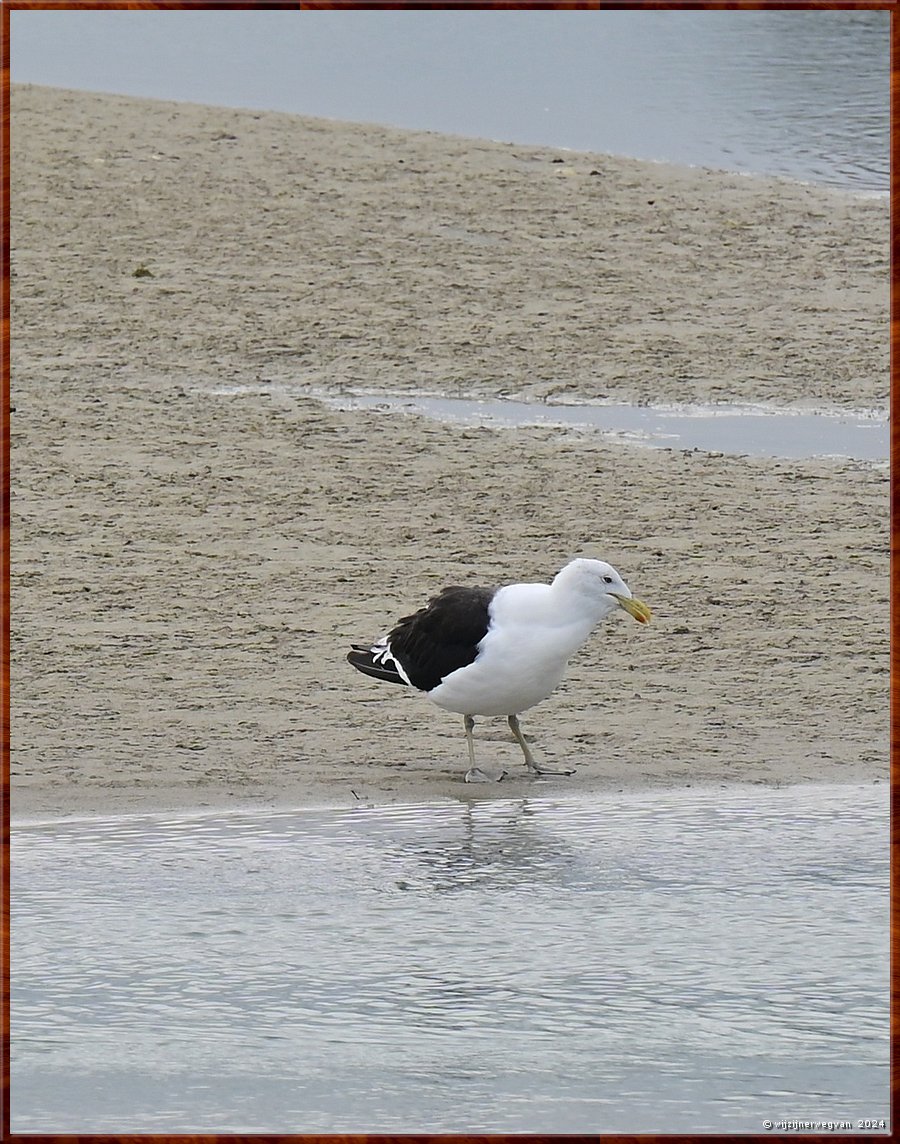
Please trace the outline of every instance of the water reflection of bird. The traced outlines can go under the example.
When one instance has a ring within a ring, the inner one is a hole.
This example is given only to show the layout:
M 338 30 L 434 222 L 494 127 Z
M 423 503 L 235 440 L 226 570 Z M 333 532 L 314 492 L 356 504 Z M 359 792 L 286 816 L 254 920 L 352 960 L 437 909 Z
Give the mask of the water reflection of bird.
M 571 770 L 551 771 L 539 766 L 526 742 L 517 715 L 548 697 L 563 678 L 569 658 L 582 646 L 598 623 L 620 606 L 642 624 L 650 621 L 650 609 L 633 595 L 615 568 L 601 560 L 578 558 L 566 565 L 550 583 L 516 583 L 496 589 L 457 586 L 445 588 L 421 610 L 401 619 L 391 631 L 372 646 L 354 645 L 347 658 L 354 667 L 373 678 L 413 686 L 440 707 L 463 715 L 470 765 L 465 781 L 488 781 L 491 776 L 475 766 L 473 731 L 475 716 L 505 716 L 523 753 L 525 765 L 532 774 L 572 774 Z
M 591 830 L 582 833 L 583 816 L 566 805 L 524 798 L 514 799 L 464 801 L 443 807 L 410 808 L 410 815 L 419 815 L 419 829 L 395 843 L 394 855 L 409 879 L 392 885 L 404 890 L 433 893 L 458 893 L 478 887 L 492 890 L 542 886 L 556 890 L 591 885 L 596 873 Z

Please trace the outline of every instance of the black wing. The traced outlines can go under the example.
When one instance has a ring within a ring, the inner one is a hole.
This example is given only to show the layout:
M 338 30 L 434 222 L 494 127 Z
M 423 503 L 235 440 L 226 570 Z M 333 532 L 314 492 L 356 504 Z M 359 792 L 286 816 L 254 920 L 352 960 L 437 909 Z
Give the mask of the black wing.
M 478 645 L 487 632 L 490 622 L 489 610 L 495 589 L 453 586 L 444 589 L 424 608 L 398 622 L 387 638 L 391 653 L 408 677 L 413 686 L 426 692 L 438 686 L 446 675 L 474 661 L 478 652 Z
M 384 646 L 367 647 L 354 644 L 346 659 L 359 671 L 374 678 L 405 685 L 407 681 L 398 672 L 392 658 L 383 654 L 385 650 Z

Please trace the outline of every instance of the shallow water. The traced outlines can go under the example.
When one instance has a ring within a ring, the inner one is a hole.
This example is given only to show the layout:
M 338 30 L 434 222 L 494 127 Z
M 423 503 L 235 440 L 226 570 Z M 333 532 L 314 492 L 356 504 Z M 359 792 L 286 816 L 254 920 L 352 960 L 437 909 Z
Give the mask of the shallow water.
M 888 803 L 884 786 L 750 787 L 374 808 L 134 817 L 17 826 L 13 842 L 12 1124 L 18 1132 L 423 1131 L 454 1132 L 754 1132 L 769 1118 L 856 1119 L 888 1116 Z
M 312 397 L 334 408 L 408 413 L 443 421 L 494 426 L 543 425 L 591 429 L 607 439 L 645 447 L 691 449 L 741 455 L 791 458 L 842 457 L 870 461 L 887 461 L 889 454 L 889 425 L 887 419 L 874 411 L 839 412 L 780 410 L 769 407 L 721 404 L 704 406 L 660 406 L 617 404 L 570 404 L 523 402 L 504 399 L 476 399 L 426 395 L 349 393 L 338 395 L 308 388 L 279 385 L 253 386 L 219 386 L 207 392 L 222 396 L 248 393 Z
M 365 11 L 332 12 L 218 11 L 203 12 L 19 11 L 11 12 L 13 80 L 250 108 L 269 108 L 347 120 L 375 121 L 405 127 L 779 175 L 861 191 L 887 192 L 889 168 L 889 13 L 852 11 Z
M 865 460 L 887 460 L 889 449 L 888 421 L 872 415 L 778 412 L 724 405 L 708 406 L 661 407 L 615 404 L 593 405 L 538 404 L 505 400 L 478 400 L 447 398 L 367 395 L 327 399 L 343 408 L 377 408 L 398 409 L 440 420 L 508 426 L 531 424 L 589 428 L 626 443 L 663 448 L 695 449 L 741 455 L 795 458 L 834 456 Z

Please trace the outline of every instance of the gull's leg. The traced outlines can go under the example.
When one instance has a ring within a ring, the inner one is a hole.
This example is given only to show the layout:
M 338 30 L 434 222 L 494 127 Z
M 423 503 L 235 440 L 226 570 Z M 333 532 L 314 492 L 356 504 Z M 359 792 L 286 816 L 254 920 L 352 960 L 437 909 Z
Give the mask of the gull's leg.
M 469 758 L 470 768 L 475 768 L 475 763 L 474 738 L 473 734 L 474 728 L 474 718 L 470 715 L 464 715 L 464 725 L 467 742 Z
M 536 776 L 545 775 L 570 775 L 575 773 L 574 769 L 556 770 L 545 769 L 539 766 L 525 740 L 516 714 L 512 714 L 507 719 L 512 732 L 523 752 L 525 764 L 531 773 Z
M 467 782 L 481 782 L 500 781 L 506 775 L 507 771 L 502 771 L 496 776 L 490 775 L 475 765 L 474 738 L 473 733 L 475 720 L 471 715 L 465 715 L 464 723 L 468 749 L 470 767 L 463 778 Z

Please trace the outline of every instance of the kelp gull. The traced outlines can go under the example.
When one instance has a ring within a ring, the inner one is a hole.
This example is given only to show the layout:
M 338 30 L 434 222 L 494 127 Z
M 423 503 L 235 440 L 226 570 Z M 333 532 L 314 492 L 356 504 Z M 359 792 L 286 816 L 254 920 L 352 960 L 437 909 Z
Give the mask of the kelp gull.
M 475 716 L 506 716 L 513 735 L 523 751 L 525 765 L 532 774 L 572 774 L 572 770 L 550 771 L 538 765 L 521 732 L 518 715 L 548 697 L 562 680 L 569 658 L 581 647 L 598 623 L 620 606 L 640 623 L 650 622 L 651 610 L 633 595 L 617 571 L 601 560 L 578 558 L 566 565 L 550 583 L 516 583 L 496 589 L 454 586 L 443 589 L 426 607 L 400 620 L 391 631 L 372 646 L 354 645 L 346 658 L 358 670 L 377 679 L 413 686 L 438 706 L 463 715 L 470 765 L 465 781 L 487 781 L 489 776 L 475 766 L 473 731 Z

